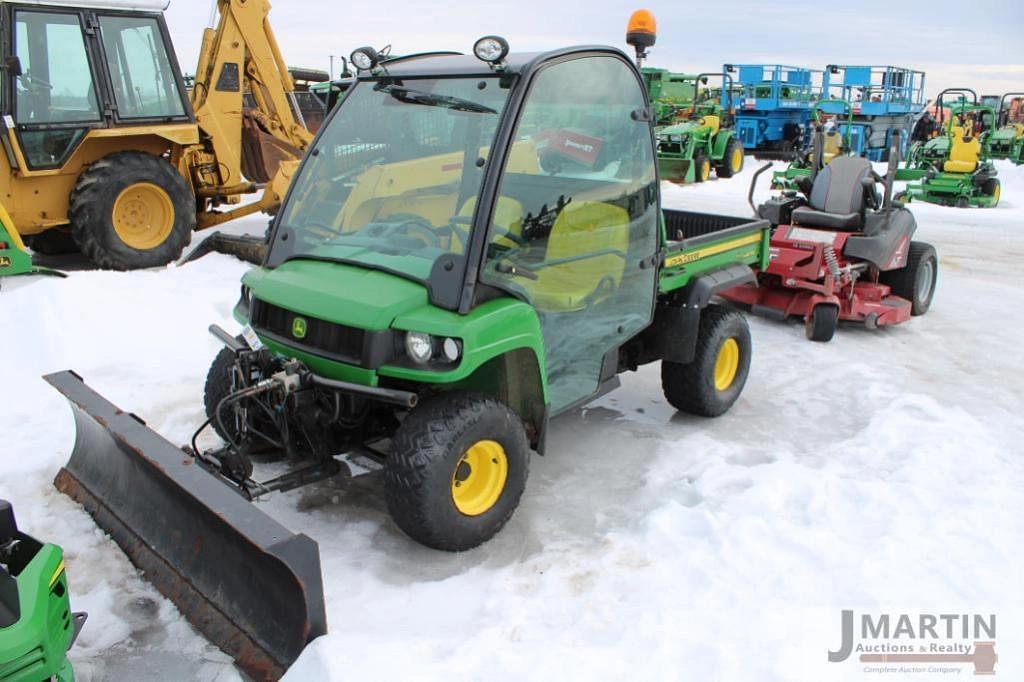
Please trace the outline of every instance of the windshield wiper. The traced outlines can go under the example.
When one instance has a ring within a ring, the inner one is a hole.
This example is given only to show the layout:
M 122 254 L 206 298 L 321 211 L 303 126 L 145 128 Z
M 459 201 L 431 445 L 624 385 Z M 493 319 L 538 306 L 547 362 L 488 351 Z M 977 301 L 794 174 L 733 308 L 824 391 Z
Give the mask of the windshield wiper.
M 441 107 L 465 112 L 495 114 L 498 112 L 489 107 L 467 100 L 452 96 L 443 95 L 415 90 L 400 85 L 383 83 L 375 86 L 375 90 L 386 92 L 399 101 L 407 103 Z

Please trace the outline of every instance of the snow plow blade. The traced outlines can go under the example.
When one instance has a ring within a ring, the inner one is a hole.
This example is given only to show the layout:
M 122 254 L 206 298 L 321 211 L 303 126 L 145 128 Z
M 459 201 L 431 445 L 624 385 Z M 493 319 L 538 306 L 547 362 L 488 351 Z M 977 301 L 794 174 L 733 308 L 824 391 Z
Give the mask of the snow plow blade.
M 280 678 L 310 640 L 327 632 L 318 544 L 305 535 L 291 532 L 194 462 L 193 458 L 149 428 L 136 416 L 121 410 L 87 386 L 79 376 L 68 370 L 43 377 L 70 401 L 76 424 L 75 446 L 67 465 L 58 472 L 54 486 L 80 503 L 144 573 L 147 580 L 176 605 L 192 625 L 233 658 L 242 670 L 256 680 Z

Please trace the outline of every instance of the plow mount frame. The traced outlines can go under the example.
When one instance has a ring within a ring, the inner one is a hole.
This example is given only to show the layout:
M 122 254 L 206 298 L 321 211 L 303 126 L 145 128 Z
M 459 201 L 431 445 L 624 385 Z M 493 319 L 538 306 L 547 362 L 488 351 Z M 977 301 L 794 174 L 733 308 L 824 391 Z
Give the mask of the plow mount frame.
M 280 678 L 311 640 L 326 632 L 326 618 L 318 544 L 305 534 L 294 534 L 196 463 L 191 456 L 147 427 L 141 419 L 118 408 L 94 391 L 73 371 L 62 371 L 43 378 L 68 399 L 75 417 L 76 435 L 73 453 L 54 481 L 56 488 L 78 501 L 164 596 L 173 602 L 191 624 L 231 657 L 244 672 L 257 681 Z

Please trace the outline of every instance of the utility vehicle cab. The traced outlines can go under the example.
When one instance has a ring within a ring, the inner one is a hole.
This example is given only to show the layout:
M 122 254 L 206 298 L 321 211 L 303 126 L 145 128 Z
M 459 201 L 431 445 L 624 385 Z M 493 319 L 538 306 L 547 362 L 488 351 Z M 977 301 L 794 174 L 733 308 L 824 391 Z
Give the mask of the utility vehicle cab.
M 511 56 L 498 68 L 473 56 L 442 56 L 378 67 L 362 75 L 315 142 L 277 219 L 264 271 L 252 276 L 254 288 L 304 280 L 334 306 L 335 321 L 377 331 L 429 332 L 463 322 L 456 315 L 497 314 L 518 299 L 536 310 L 543 337 L 552 410 L 557 411 L 597 391 L 604 356 L 649 324 L 654 303 L 656 270 L 650 264 L 660 247 L 657 184 L 643 86 L 629 60 L 616 49 L 594 48 Z M 459 367 L 476 365 L 474 357 L 462 359 L 464 339 L 445 349 L 444 335 L 377 351 L 368 368 L 396 378 L 420 378 L 425 369 L 449 380 Z M 275 305 L 288 307 L 300 302 L 285 294 L 257 296 L 252 315 L 255 329 L 297 340 L 273 324 Z M 299 342 L 312 354 L 365 365 L 362 347 L 341 348 L 327 332 Z M 370 310 L 373 300 L 380 301 L 382 310 Z M 515 314 L 516 324 L 533 325 Z

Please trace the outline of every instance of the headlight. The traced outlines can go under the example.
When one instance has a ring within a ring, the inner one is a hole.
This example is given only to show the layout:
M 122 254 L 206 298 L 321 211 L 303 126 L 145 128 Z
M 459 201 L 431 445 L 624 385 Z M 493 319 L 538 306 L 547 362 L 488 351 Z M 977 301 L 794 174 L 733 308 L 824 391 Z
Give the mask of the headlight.
M 476 57 L 481 60 L 493 64 L 498 64 L 503 61 L 509 50 L 509 46 L 506 40 L 498 36 L 486 36 L 477 40 L 474 46 L 473 51 Z
M 461 352 L 460 346 L 457 340 L 453 338 L 445 338 L 442 345 L 442 352 L 445 359 L 451 363 L 455 363 L 459 359 Z
M 362 47 L 352 52 L 350 56 L 351 63 L 361 70 L 366 71 L 372 70 L 379 63 L 379 54 L 373 47 Z
M 406 351 L 411 359 L 420 364 L 425 364 L 429 362 L 433 356 L 434 347 L 432 337 L 428 334 L 417 332 L 406 332 L 405 345 Z

